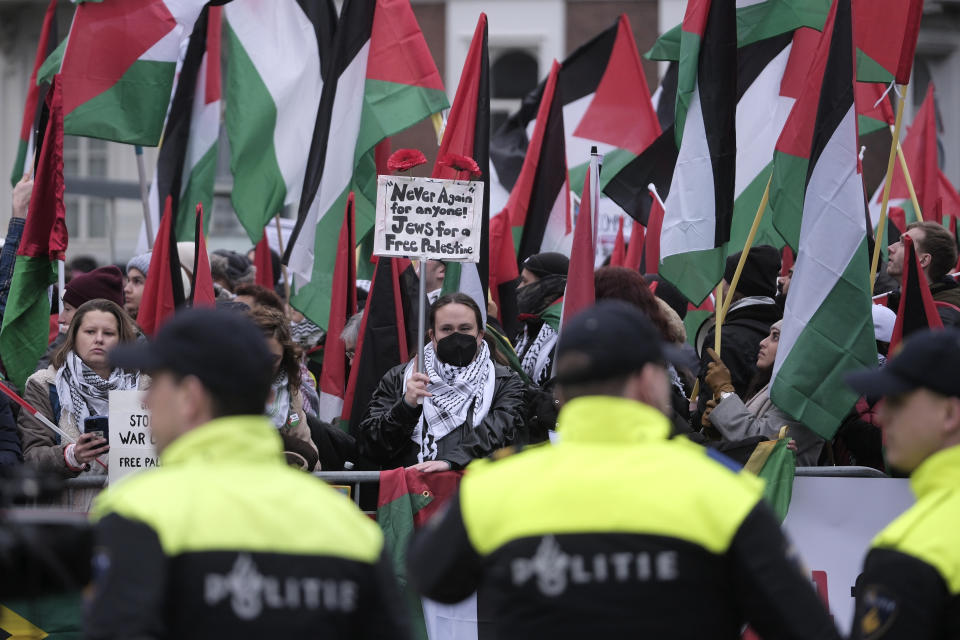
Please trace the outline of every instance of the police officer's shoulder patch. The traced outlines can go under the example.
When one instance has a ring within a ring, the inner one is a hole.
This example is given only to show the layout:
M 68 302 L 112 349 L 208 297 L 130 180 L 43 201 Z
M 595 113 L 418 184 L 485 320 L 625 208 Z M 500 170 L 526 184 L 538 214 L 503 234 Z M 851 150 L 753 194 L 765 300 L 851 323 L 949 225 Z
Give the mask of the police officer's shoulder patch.
M 865 640 L 874 640 L 883 637 L 893 624 L 898 615 L 899 609 L 898 601 L 890 591 L 879 585 L 869 584 L 864 587 L 862 599 L 862 611 L 858 623 L 861 628 L 861 637 Z

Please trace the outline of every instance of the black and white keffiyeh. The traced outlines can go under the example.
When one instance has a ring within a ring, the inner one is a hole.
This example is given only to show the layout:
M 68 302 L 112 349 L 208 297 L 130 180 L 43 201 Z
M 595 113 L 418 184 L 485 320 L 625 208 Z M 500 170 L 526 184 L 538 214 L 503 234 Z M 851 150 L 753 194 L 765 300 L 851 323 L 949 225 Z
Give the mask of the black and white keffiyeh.
M 544 322 L 535 338 L 531 341 L 527 328 L 525 328 L 524 333 L 517 345 L 516 352 L 520 355 L 521 367 L 534 383 L 540 385 L 550 377 L 550 365 L 559 334 L 548 323 Z
M 306 318 L 298 322 L 290 322 L 290 329 L 292 341 L 304 349 L 310 349 L 316 346 L 325 335 L 324 330 Z
M 85 364 L 75 352 L 69 351 L 65 363 L 56 373 L 55 384 L 61 404 L 61 411 L 73 415 L 78 429 L 82 431 L 84 418 L 99 415 L 107 415 L 109 407 L 109 392 L 113 390 L 126 390 L 137 389 L 139 385 L 139 373 L 129 373 L 117 368 L 112 370 L 108 379 L 102 378 Z
M 477 426 L 486 416 L 491 406 L 495 387 L 495 373 L 488 346 L 485 342 L 481 342 L 477 355 L 471 363 L 464 367 L 457 367 L 441 361 L 436 355 L 432 342 L 424 346 L 424 371 L 431 381 L 426 389 L 433 395 L 423 399 L 423 412 L 419 422 L 412 435 L 412 440 L 418 444 L 418 461 L 433 460 L 437 454 L 437 441 L 465 423 L 473 407 L 473 427 Z M 413 374 L 413 362 L 405 369 L 404 382 Z

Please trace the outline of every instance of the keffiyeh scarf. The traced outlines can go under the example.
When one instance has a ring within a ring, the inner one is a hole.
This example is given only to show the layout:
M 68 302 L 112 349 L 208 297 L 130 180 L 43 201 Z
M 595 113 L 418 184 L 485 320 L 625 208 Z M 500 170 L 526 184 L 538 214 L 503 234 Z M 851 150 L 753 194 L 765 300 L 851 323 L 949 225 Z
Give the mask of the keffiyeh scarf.
M 304 318 L 301 322 L 291 322 L 290 327 L 291 337 L 294 343 L 305 349 L 310 349 L 316 346 L 325 335 L 324 330 L 312 322 L 308 319 Z
M 527 328 L 525 328 L 524 333 L 517 345 L 516 352 L 521 355 L 521 367 L 534 383 L 540 385 L 550 377 L 549 365 L 558 339 L 558 333 L 548 323 L 544 322 L 536 337 L 531 341 Z
M 456 367 L 438 359 L 431 342 L 424 347 L 424 371 L 431 381 L 427 388 L 433 396 L 423 399 L 423 411 L 417 427 L 413 430 L 412 439 L 418 446 L 418 462 L 436 459 L 438 441 L 465 423 L 472 407 L 473 411 L 473 427 L 477 426 L 486 416 L 491 406 L 495 387 L 495 373 L 488 346 L 482 341 L 477 355 L 470 364 L 464 367 Z M 404 382 L 413 374 L 413 362 L 405 369 Z
M 56 372 L 55 385 L 61 404 L 61 411 L 70 413 L 76 421 L 77 428 L 82 432 L 84 418 L 100 415 L 107 415 L 109 408 L 109 392 L 113 390 L 124 390 L 137 389 L 139 385 L 139 372 L 128 373 L 118 368 L 112 370 L 108 379 L 102 378 L 85 364 L 75 352 L 69 351 L 65 364 Z
M 286 424 L 290 416 L 291 397 L 288 380 L 286 373 L 280 373 L 275 379 L 272 384 L 272 399 L 268 401 L 265 413 L 277 429 L 282 429 Z

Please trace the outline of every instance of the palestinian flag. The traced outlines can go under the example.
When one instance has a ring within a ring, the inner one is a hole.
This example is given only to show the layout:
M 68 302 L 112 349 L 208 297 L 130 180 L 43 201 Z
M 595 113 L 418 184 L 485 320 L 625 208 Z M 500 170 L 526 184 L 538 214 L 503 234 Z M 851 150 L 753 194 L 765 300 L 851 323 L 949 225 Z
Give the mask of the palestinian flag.
M 159 143 L 172 91 L 181 45 L 194 30 L 194 24 L 206 4 L 207 0 L 104 0 L 78 4 L 69 35 L 46 61 L 38 74 L 39 82 L 59 71 L 63 83 L 65 133 L 154 147 Z
M 203 207 L 199 202 L 196 206 L 194 268 L 191 280 L 191 293 L 190 302 L 192 307 L 207 307 L 212 308 L 216 306 L 216 297 L 205 237 Z
M 33 132 L 40 122 L 40 116 L 43 104 L 42 97 L 45 93 L 47 87 L 39 87 L 37 81 L 38 70 L 43 62 L 52 50 L 56 42 L 56 16 L 57 0 L 50 0 L 44 16 L 33 69 L 30 76 L 19 139 L 18 148 L 11 175 L 11 185 L 15 186 L 22 176 L 32 171 L 32 167 L 27 166 L 28 159 L 33 156 Z
M 897 315 L 890 343 L 890 353 L 894 353 L 897 346 L 905 339 L 914 332 L 927 329 L 942 329 L 943 325 L 931 293 L 912 239 L 909 235 L 904 235 L 900 238 L 903 245 L 903 271 L 901 283 L 901 292 Z
M 870 82 L 907 84 L 910 78 L 914 55 L 916 49 L 924 0 L 853 0 L 852 5 L 856 57 L 857 80 Z
M 141 305 L 136 319 L 138 325 L 146 336 L 152 337 L 164 322 L 174 314 L 177 308 L 183 305 L 185 301 L 177 244 L 172 229 L 172 198 L 168 195 L 152 253 L 149 269 L 149 277 L 144 287 Z
M 626 255 L 626 244 L 624 238 L 624 218 L 620 217 L 618 224 L 618 230 L 615 238 L 613 250 L 610 256 L 610 266 L 624 266 Z
M 831 4 L 830 0 L 736 0 L 735 4 L 738 46 L 742 47 L 774 37 L 791 33 L 804 26 L 818 31 L 822 29 Z M 643 56 L 648 59 L 662 61 L 679 61 L 681 52 L 682 25 L 677 25 L 659 37 L 652 48 Z
M 359 337 L 345 395 L 341 419 L 345 426 L 349 425 L 350 433 L 355 435 L 368 403 L 384 374 L 391 368 L 409 360 L 407 319 L 412 317 L 413 306 L 402 283 L 402 274 L 406 269 L 411 268 L 409 260 L 394 258 L 379 258 L 376 265 L 359 332 Z
M 234 186 L 231 196 L 233 208 L 252 241 L 257 242 L 266 224 L 287 205 L 295 204 L 302 191 L 309 149 L 304 143 L 312 134 L 323 87 L 322 61 L 329 59 L 337 18 L 335 8 L 330 0 L 311 1 L 307 0 L 233 0 L 224 7 L 224 47 L 227 62 L 225 127 L 229 142 Z
M 430 605 L 422 600 L 408 585 L 406 574 L 406 553 L 414 533 L 440 511 L 444 503 L 456 494 L 462 472 L 423 473 L 409 469 L 400 468 L 381 472 L 377 508 L 377 521 L 384 533 L 384 545 L 393 561 L 394 574 L 407 602 L 411 616 L 413 638 L 426 640 L 434 621 L 425 619 L 425 612 L 429 617 Z M 462 637 L 446 626 L 447 637 Z M 477 631 L 474 622 L 471 635 L 476 637 Z M 446 624 L 450 625 L 454 621 L 446 620 Z
M 483 183 L 482 219 L 479 263 L 446 262 L 442 294 L 458 291 L 473 297 L 481 310 L 485 324 L 490 270 L 490 178 L 489 174 L 490 126 L 490 81 L 486 15 L 481 13 L 462 71 L 456 95 L 448 116 L 437 158 L 431 177 L 444 179 L 469 180 L 475 178 L 467 171 L 461 171 L 442 165 L 441 161 L 449 154 L 457 154 L 474 159 L 481 171 L 479 181 Z
M 333 275 L 332 299 L 321 375 L 319 381 L 319 391 L 320 403 L 317 415 L 321 420 L 333 424 L 340 419 L 347 383 L 348 364 L 344 342 L 339 338 L 349 318 L 356 313 L 357 307 L 356 284 L 356 242 L 354 230 L 354 198 L 352 192 L 348 197 L 340 233 Z
M 345 0 L 334 38 L 330 60 L 324 62 L 324 82 L 309 154 L 297 220 L 284 260 L 296 276 L 292 304 L 317 325 L 325 328 L 328 321 L 336 240 L 349 191 L 355 191 L 356 237 L 361 239 L 372 229 L 376 196 L 375 146 L 382 140 L 449 106 L 441 80 L 408 0 Z
M 889 204 L 891 208 L 898 207 L 904 210 L 906 224 L 928 218 L 925 212 L 933 213 L 937 200 L 948 194 L 942 192 L 941 170 L 938 165 L 938 149 L 936 109 L 934 87 L 932 81 L 928 86 L 926 96 L 903 140 L 901 147 L 922 212 L 916 212 L 910 198 L 906 179 L 899 162 L 894 162 L 894 174 L 890 191 Z M 885 181 L 880 184 L 869 205 L 873 225 L 878 224 L 881 213 L 882 194 Z
M 601 175 L 601 186 L 622 167 L 650 145 L 660 132 L 660 125 L 647 88 L 647 83 L 628 18 L 622 14 L 615 23 L 570 54 L 562 63 L 559 73 L 559 94 L 562 105 L 567 164 L 570 168 L 571 189 L 578 191 L 584 178 L 591 147 L 596 146 L 604 158 L 604 170 Z M 504 207 L 520 176 L 525 157 L 537 147 L 527 135 L 535 127 L 546 86 L 546 80 L 523 99 L 521 109 L 509 118 L 494 135 L 491 145 L 493 180 L 491 186 L 493 211 L 499 211 Z M 602 197 L 600 210 L 616 210 L 616 204 Z
M 195 236 L 194 222 L 197 204 L 202 204 L 205 210 L 212 211 L 221 108 L 220 43 L 221 6 L 211 6 L 203 12 L 194 24 L 194 31 L 190 38 L 179 74 L 148 198 L 153 232 L 158 233 L 160 214 L 168 197 L 172 198 L 173 226 L 176 241 L 192 241 Z M 140 248 L 146 251 L 146 238 L 143 234 Z M 209 219 L 205 231 L 209 232 Z
M 569 255 L 571 236 L 569 185 L 567 173 L 562 105 L 558 93 L 559 64 L 554 61 L 539 107 L 536 125 L 524 163 L 505 209 L 500 215 L 509 215 L 513 238 L 517 247 L 517 262 L 521 265 L 528 256 L 547 251 L 557 251 Z
M 262 238 L 255 246 L 255 251 L 253 263 L 256 270 L 256 284 L 264 287 L 270 290 L 274 290 L 277 280 L 273 272 L 273 264 L 271 252 L 265 229 Z
M 595 238 L 593 226 L 594 220 L 592 195 L 597 187 L 598 177 L 588 170 L 582 190 L 583 196 L 577 218 L 572 245 L 568 275 L 563 300 L 561 327 L 579 312 L 595 303 L 594 265 L 595 259 Z
M 791 499 L 796 466 L 796 454 L 787 447 L 791 435 L 788 428 L 783 427 L 779 439 L 759 442 L 744 466 L 744 470 L 756 475 L 765 481 L 763 496 L 769 507 L 782 523 L 788 512 Z
M 810 146 L 803 156 L 809 157 L 809 170 L 805 174 L 805 187 L 796 263 L 784 314 L 780 341 L 771 381 L 771 398 L 778 407 L 824 438 L 831 438 L 858 395 L 842 382 L 847 371 L 876 366 L 876 347 L 872 323 L 868 244 L 864 222 L 862 177 L 858 172 L 858 157 L 850 0 L 835 0 L 816 58 L 826 57 L 825 63 L 813 65 L 808 89 L 819 87 L 818 100 L 811 104 L 801 96 L 791 116 L 812 120 L 808 127 L 813 133 Z
M 49 116 L 41 150 L 26 222 L 17 252 L 14 270 L 0 332 L 0 352 L 9 378 L 19 389 L 23 389 L 26 379 L 35 371 L 37 363 L 47 348 L 51 309 L 48 287 L 57 282 L 57 261 L 63 260 L 68 241 L 65 221 L 63 163 L 63 95 L 58 76 L 55 78 L 48 96 Z
M 643 250 L 645 242 L 645 229 L 638 221 L 631 220 L 632 228 L 629 243 L 628 243 L 623 265 L 634 270 L 639 270 L 643 264 Z
M 859 81 L 855 85 L 855 103 L 857 108 L 859 136 L 864 136 L 877 131 L 885 129 L 895 124 L 895 116 L 884 86 L 879 84 Z
M 690 301 L 701 302 L 722 278 L 733 216 L 736 152 L 737 39 L 733 0 L 704 0 L 689 4 L 683 23 L 684 37 L 679 71 L 674 132 L 678 150 L 677 165 L 664 206 L 664 219 L 660 242 L 660 274 L 673 283 Z

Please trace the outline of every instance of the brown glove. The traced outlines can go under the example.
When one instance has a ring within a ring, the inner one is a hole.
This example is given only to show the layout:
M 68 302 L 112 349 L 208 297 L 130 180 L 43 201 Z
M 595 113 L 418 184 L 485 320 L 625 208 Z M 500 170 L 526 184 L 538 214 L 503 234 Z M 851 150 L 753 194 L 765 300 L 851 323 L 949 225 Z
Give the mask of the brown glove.
M 713 360 L 708 366 L 708 370 L 704 381 L 709 385 L 713 392 L 715 399 L 723 392 L 734 392 L 734 388 L 729 370 L 713 349 L 709 348 L 706 350 Z

